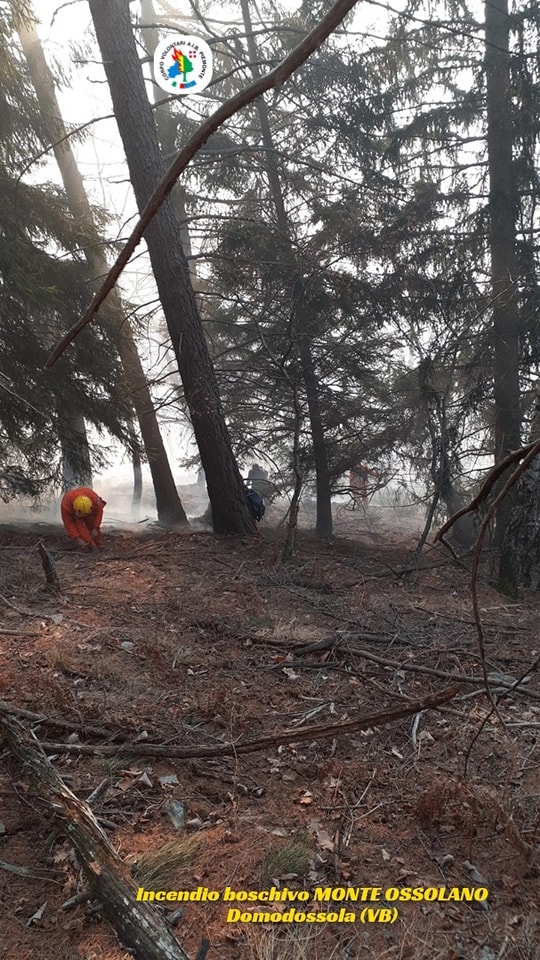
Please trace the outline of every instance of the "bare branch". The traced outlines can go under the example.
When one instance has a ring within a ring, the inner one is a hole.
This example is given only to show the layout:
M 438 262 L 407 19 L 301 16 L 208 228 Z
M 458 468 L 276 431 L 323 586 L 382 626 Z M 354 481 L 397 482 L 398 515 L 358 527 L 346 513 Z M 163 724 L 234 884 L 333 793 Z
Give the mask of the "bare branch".
M 540 441 L 536 441 L 508 454 L 504 459 L 494 465 L 488 474 L 478 493 L 467 505 L 451 516 L 437 532 L 434 537 L 435 542 L 439 540 L 447 545 L 443 535 L 463 516 L 477 508 L 487 497 L 494 484 L 510 465 L 526 458 L 526 462 L 512 481 L 511 486 L 527 468 L 532 459 L 540 452 Z
M 357 0 L 338 0 L 329 12 L 292 52 L 271 72 L 259 78 L 222 105 L 202 124 L 179 154 L 148 201 L 126 245 L 109 272 L 107 277 L 82 319 L 73 326 L 55 347 L 47 361 L 46 368 L 51 368 L 82 329 L 93 320 L 99 308 L 116 283 L 134 251 L 142 239 L 145 230 L 172 190 L 176 182 L 197 152 L 225 121 L 265 92 L 284 83 L 322 44 L 356 4 Z

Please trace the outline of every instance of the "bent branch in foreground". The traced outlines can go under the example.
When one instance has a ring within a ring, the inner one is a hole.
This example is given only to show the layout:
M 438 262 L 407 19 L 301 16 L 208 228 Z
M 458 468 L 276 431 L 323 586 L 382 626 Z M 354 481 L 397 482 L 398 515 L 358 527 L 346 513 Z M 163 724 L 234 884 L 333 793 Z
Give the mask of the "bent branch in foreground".
M 92 321 L 99 308 L 115 285 L 135 249 L 142 239 L 145 229 L 158 211 L 180 176 L 198 151 L 215 131 L 228 119 L 255 99 L 272 88 L 282 85 L 321 45 L 336 28 L 356 4 L 358 0 L 338 0 L 329 12 L 276 68 L 258 79 L 218 108 L 197 130 L 179 154 L 148 201 L 130 237 L 82 319 L 74 324 L 53 350 L 45 366 L 50 369 L 82 329 Z
M 40 742 L 41 747 L 54 753 L 77 753 L 91 755 L 124 757 L 128 756 L 149 757 L 163 757 L 169 759 L 184 759 L 229 756 L 255 752 L 288 743 L 294 743 L 307 740 L 324 739 L 388 724 L 431 708 L 436 708 L 454 698 L 459 692 L 461 686 L 455 685 L 444 690 L 398 708 L 338 723 L 315 725 L 301 729 L 279 731 L 274 734 L 253 739 L 237 741 L 220 745 L 179 747 L 172 744 L 149 744 L 145 743 L 94 745 L 75 743 L 55 743 L 47 741 Z M 0 717 L 0 730 L 4 721 Z M 0 714 L 2 709 L 0 701 Z
M 132 951 L 137 960 L 190 960 L 161 918 L 147 903 L 137 901 L 135 888 L 130 878 L 125 875 L 125 867 L 95 818 L 89 806 L 72 793 L 55 771 L 36 738 L 17 721 L 0 716 L 0 730 L 6 743 L 32 782 L 39 796 L 48 806 L 77 851 L 92 894 L 101 901 L 105 915 L 115 930 L 122 944 Z M 447 702 L 458 694 L 459 687 L 455 686 L 397 709 L 338 724 L 317 725 L 304 730 L 286 731 L 270 736 L 216 747 L 180 750 L 169 745 L 134 745 L 90 747 L 83 745 L 58 745 L 55 749 L 108 754 L 112 752 L 118 755 L 139 752 L 144 755 L 175 757 L 232 755 L 257 751 L 273 745 L 309 739 L 324 738 L 389 723 Z

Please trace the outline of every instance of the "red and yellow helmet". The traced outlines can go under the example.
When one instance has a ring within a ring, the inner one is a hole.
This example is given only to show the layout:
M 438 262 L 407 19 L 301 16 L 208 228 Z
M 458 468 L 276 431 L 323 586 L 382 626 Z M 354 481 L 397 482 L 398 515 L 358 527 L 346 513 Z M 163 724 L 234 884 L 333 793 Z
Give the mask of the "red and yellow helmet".
M 92 500 L 86 495 L 78 495 L 73 502 L 73 509 L 76 516 L 81 517 L 89 516 L 93 509 Z

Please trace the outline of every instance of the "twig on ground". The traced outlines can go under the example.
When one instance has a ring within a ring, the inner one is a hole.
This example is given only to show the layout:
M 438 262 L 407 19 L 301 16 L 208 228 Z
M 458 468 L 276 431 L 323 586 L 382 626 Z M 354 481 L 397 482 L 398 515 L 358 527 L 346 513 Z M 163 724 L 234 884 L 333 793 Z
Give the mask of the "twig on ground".
M 101 781 L 88 797 L 86 801 L 87 805 L 91 807 L 96 804 L 99 799 L 103 796 L 111 782 L 109 777 L 107 777 Z
M 61 904 L 60 910 L 66 911 L 75 907 L 79 905 L 87 902 L 93 899 L 92 894 L 88 891 L 84 892 L 81 892 L 68 899 L 68 900 Z
M 461 675 L 435 668 L 419 665 L 408 662 L 397 662 L 376 655 L 364 649 L 347 646 L 348 651 L 356 655 L 384 666 L 389 666 L 397 670 L 404 670 L 438 677 L 451 682 L 464 683 L 477 685 L 484 682 L 484 677 Z M 521 690 L 518 683 L 506 683 L 502 681 L 498 681 L 508 692 L 512 690 L 530 698 L 540 700 L 540 694 L 529 690 Z M 339 643 L 337 649 L 343 649 Z
M 411 733 L 411 737 L 413 749 L 415 752 L 417 748 L 417 735 L 418 729 L 420 722 L 421 717 L 421 713 L 417 713 L 414 718 Z
M 58 577 L 56 564 L 54 559 L 41 540 L 38 545 L 38 550 L 42 564 L 46 577 L 47 584 L 57 592 L 60 592 L 60 583 Z
M 210 943 L 207 939 L 203 939 L 199 947 L 195 960 L 205 960 L 209 949 Z

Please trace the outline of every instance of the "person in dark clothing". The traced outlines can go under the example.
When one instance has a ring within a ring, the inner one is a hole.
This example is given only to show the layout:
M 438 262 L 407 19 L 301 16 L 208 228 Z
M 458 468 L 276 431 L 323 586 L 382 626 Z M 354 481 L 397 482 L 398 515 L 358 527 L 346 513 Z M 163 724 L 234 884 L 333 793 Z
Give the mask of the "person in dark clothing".
M 253 463 L 248 473 L 248 480 L 263 480 L 268 481 L 269 477 L 268 472 L 257 463 Z

